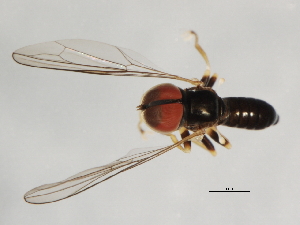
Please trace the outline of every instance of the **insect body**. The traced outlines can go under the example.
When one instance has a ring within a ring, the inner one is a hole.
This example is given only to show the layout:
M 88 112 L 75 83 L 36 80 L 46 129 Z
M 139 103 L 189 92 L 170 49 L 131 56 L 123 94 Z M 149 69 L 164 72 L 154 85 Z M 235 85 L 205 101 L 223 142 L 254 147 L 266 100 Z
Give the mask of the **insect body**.
M 224 98 L 223 100 L 226 106 L 227 116 L 219 124 L 231 127 L 259 130 L 269 127 L 269 126 L 277 124 L 279 120 L 279 117 L 274 109 L 271 105 L 264 101 L 257 99 L 251 98 L 233 97 L 228 98 Z
M 209 151 L 214 155 L 216 154 L 214 147 L 207 136 L 227 148 L 231 147 L 229 140 L 218 131 L 217 126 L 221 125 L 249 129 L 262 129 L 275 124 L 279 121 L 279 117 L 272 106 L 261 100 L 250 98 L 220 98 L 212 88 L 217 79 L 217 74 L 210 76 L 210 66 L 206 54 L 199 44 L 197 34 L 191 32 L 195 37 L 195 46 L 206 62 L 206 69 L 201 80 L 193 80 L 166 73 L 158 69 L 150 62 L 139 54 L 127 49 L 122 48 L 98 42 L 82 40 L 64 40 L 44 43 L 21 48 L 13 53 L 14 60 L 20 64 L 37 67 L 102 75 L 150 77 L 175 79 L 191 83 L 193 87 L 184 90 L 171 84 L 160 84 L 150 89 L 143 97 L 141 103 L 137 108 L 141 111 L 143 120 L 152 129 L 160 133 L 170 136 L 174 144 L 160 149 L 151 149 L 133 150 L 123 157 L 109 164 L 84 171 L 60 182 L 39 186 L 26 193 L 24 197 L 27 202 L 38 204 L 53 202 L 67 198 L 82 192 L 120 173 L 142 164 L 176 147 L 186 152 L 190 151 L 191 141 Z M 178 140 L 173 132 L 179 130 L 182 139 Z
M 233 127 L 258 130 L 277 124 L 279 118 L 272 106 L 264 101 L 252 98 L 243 98 L 239 97 L 221 98 L 212 90 L 199 88 L 199 90 L 191 89 L 187 89 L 183 90 L 171 84 L 160 84 L 149 90 L 144 97 L 142 103 L 138 108 L 144 111 L 144 118 L 147 124 L 155 131 L 163 133 L 170 133 L 175 131 L 182 126 L 191 131 L 196 131 L 204 127 L 210 127 L 216 125 L 223 125 Z

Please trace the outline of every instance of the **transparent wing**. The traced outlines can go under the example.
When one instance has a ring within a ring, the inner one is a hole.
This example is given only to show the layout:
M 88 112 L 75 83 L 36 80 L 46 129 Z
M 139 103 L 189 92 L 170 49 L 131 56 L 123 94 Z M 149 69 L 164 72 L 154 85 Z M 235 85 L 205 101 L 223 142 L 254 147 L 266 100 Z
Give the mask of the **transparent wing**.
M 106 165 L 99 167 L 94 168 L 83 171 L 60 182 L 50 184 L 46 184 L 35 188 L 26 193 L 24 196 L 25 201 L 29 203 L 38 204 L 48 203 L 58 201 L 72 196 L 80 193 L 100 183 L 109 179 L 118 174 L 142 164 L 158 156 L 163 154 L 177 146 L 177 144 L 153 150 L 153 148 L 134 149 L 130 151 L 123 157 Z
M 13 54 L 13 59 L 17 62 L 24 65 L 43 68 L 63 70 L 101 75 L 126 76 L 153 77 L 175 79 L 185 81 L 194 84 L 195 81 L 183 78 L 179 76 L 169 74 L 164 72 L 159 69 L 152 63 L 144 57 L 133 51 L 115 46 L 95 41 L 71 39 L 43 43 L 29 46 L 16 50 Z

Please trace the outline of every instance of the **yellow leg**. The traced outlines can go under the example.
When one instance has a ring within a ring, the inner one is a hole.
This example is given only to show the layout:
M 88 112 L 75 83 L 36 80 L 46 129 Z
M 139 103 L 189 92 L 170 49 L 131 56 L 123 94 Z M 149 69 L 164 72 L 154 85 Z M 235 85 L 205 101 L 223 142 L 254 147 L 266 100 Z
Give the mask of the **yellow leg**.
M 190 153 L 191 151 L 191 141 L 185 141 L 183 144 L 183 146 L 180 145 L 176 147 L 178 148 L 184 152 L 186 153 Z M 183 139 L 188 136 L 190 135 L 188 130 L 185 128 L 183 127 L 179 129 L 180 134 L 182 139 Z M 173 143 L 177 143 L 178 141 L 177 137 L 175 135 L 171 134 L 166 134 L 167 136 L 171 136 L 170 137 L 173 142 Z
M 203 49 L 199 44 L 199 42 L 198 35 L 193 31 L 189 31 L 190 35 L 194 35 L 195 39 L 195 47 L 201 55 L 206 63 L 206 72 L 203 74 L 207 74 L 210 75 L 210 65 L 207 55 Z
M 210 77 L 211 72 L 209 60 L 206 53 L 203 49 L 199 44 L 199 42 L 198 35 L 193 31 L 189 31 L 189 35 L 193 35 L 195 38 L 195 47 L 199 53 L 200 53 L 206 64 L 206 69 L 203 76 L 201 81 L 205 81 L 209 79 Z
M 176 136 L 172 134 L 167 134 L 165 135 L 170 136 L 171 139 L 174 144 L 178 142 L 178 140 Z M 184 152 L 185 152 L 183 147 L 180 145 L 178 145 L 177 148 L 183 151 Z
M 195 44 L 194 42 L 195 47 L 199 53 L 200 53 L 206 64 L 206 69 L 202 77 L 201 82 L 203 82 L 203 86 L 206 87 L 212 87 L 214 84 L 218 76 L 219 75 L 215 74 L 212 77 L 211 74 L 211 69 L 209 60 L 206 53 L 200 45 L 199 43 L 199 39 L 197 34 L 193 31 L 189 31 L 188 35 L 190 36 L 194 36 L 195 38 Z

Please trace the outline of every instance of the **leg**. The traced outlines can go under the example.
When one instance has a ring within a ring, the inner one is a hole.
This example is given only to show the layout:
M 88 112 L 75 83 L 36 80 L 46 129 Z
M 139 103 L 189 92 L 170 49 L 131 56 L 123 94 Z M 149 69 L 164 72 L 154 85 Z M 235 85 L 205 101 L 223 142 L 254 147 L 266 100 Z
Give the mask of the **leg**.
M 203 148 L 207 150 L 214 156 L 216 156 L 217 153 L 216 152 L 213 145 L 205 135 L 201 136 L 199 136 L 192 139 L 192 142 Z
M 204 85 L 202 86 L 207 87 L 211 87 L 209 88 L 213 87 L 213 86 L 215 83 L 218 77 L 218 76 L 215 72 L 215 74 L 212 75 L 214 76 L 205 76 L 204 74 L 201 80 L 202 81 Z
M 195 36 L 195 47 L 201 55 L 205 61 L 206 63 L 206 69 L 205 74 L 211 75 L 210 74 L 210 64 L 207 56 L 205 52 L 199 44 L 198 37 L 198 36 L 194 31 L 190 31 L 190 35 L 191 34 Z
M 179 130 L 182 140 L 183 139 L 191 134 L 189 132 L 187 129 L 183 127 L 182 126 Z M 185 142 L 184 143 L 184 151 L 185 153 L 189 153 L 191 150 L 191 141 L 187 141 Z
M 215 73 L 216 74 L 212 74 L 214 75 L 210 77 L 205 87 L 213 87 L 213 86 L 215 83 L 218 77 L 219 76 Z
M 179 142 L 176 136 L 172 134 L 166 134 L 168 137 L 169 135 L 174 144 L 178 142 Z M 180 145 L 178 145 L 177 148 L 183 151 L 184 152 L 185 152 L 183 147 Z
M 210 77 L 211 70 L 210 69 L 210 64 L 207 56 L 205 52 L 201 46 L 199 45 L 198 36 L 194 31 L 190 31 L 190 34 L 195 36 L 195 47 L 201 55 L 204 60 L 206 64 L 206 69 L 202 78 L 201 81 L 205 84 L 209 81 Z
M 201 81 L 203 82 L 205 88 L 206 87 L 213 87 L 214 84 L 217 79 L 218 75 L 216 74 L 215 73 L 212 77 L 210 74 L 211 74 L 210 64 L 207 56 L 205 52 L 201 46 L 199 45 L 199 41 L 198 36 L 194 31 L 190 31 L 190 34 L 195 36 L 195 47 L 201 55 L 206 63 L 206 69 L 203 76 L 202 77 Z
M 191 149 L 191 141 L 186 141 L 183 143 L 183 147 L 180 145 L 176 147 L 178 148 L 184 152 L 186 153 L 190 153 Z M 183 139 L 188 136 L 190 135 L 188 130 L 187 129 L 182 127 L 182 128 L 179 129 L 180 134 L 182 139 Z M 171 134 L 165 134 L 169 136 L 170 136 L 170 137 L 173 142 L 173 143 L 177 143 L 178 141 L 177 137 L 175 135 Z
M 215 141 L 226 148 L 229 149 L 231 148 L 231 145 L 228 139 L 217 130 L 217 127 L 211 127 L 206 130 L 206 134 L 207 134 Z

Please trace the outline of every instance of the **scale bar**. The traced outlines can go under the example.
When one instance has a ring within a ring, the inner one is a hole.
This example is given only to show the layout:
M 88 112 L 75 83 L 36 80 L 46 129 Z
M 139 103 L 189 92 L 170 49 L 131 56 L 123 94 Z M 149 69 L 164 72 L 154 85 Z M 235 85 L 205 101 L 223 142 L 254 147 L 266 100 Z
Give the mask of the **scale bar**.
M 251 192 L 249 191 L 231 191 L 227 190 L 229 191 L 208 191 L 211 192 Z

